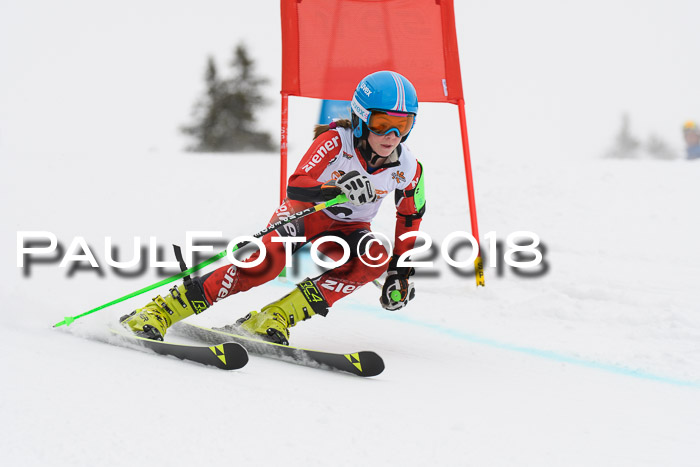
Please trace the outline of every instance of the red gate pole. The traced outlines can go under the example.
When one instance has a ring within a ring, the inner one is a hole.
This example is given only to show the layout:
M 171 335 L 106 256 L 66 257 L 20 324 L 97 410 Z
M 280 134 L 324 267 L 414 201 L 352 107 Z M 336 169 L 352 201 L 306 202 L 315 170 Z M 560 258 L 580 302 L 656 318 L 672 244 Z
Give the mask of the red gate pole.
M 468 197 L 472 234 L 479 246 L 480 240 L 478 229 L 475 198 L 474 194 L 468 135 L 467 131 L 465 107 L 464 99 L 459 98 L 458 104 L 461 132 Z M 476 275 L 476 285 L 485 286 L 483 263 L 480 247 L 478 255 L 474 262 Z
M 287 168 L 288 144 L 288 94 L 283 92 L 282 95 L 281 111 L 280 154 L 281 155 L 280 162 L 280 205 L 281 205 L 286 196 Z

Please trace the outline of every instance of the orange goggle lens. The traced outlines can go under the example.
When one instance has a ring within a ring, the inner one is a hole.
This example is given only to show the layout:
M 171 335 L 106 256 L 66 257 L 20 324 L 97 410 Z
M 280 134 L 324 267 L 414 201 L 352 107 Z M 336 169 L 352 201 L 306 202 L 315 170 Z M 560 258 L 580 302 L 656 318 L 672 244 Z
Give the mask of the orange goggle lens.
M 378 135 L 384 135 L 392 131 L 397 131 L 400 137 L 406 136 L 412 128 L 414 121 L 414 115 L 412 114 L 377 112 L 379 111 L 371 111 L 368 126 L 371 131 Z

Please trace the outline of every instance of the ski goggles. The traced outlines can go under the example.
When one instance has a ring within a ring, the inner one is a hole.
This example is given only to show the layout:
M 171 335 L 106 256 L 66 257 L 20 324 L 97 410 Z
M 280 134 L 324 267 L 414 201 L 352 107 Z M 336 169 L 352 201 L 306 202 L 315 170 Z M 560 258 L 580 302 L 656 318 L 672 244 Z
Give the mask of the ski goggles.
M 368 120 L 367 125 L 370 131 L 377 135 L 382 136 L 394 131 L 400 138 L 406 136 L 411 130 L 413 126 L 415 117 L 413 114 L 400 113 L 396 112 L 371 111 Z

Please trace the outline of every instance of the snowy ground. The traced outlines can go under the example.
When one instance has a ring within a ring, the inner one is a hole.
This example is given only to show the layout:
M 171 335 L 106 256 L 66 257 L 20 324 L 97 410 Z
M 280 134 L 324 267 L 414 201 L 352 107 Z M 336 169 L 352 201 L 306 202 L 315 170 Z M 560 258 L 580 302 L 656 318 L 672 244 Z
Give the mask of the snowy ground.
M 144 302 L 144 296 L 76 321 L 70 328 L 52 329 L 50 325 L 155 281 L 155 275 L 123 280 L 104 266 L 102 279 L 94 271 L 80 270 L 71 279 L 57 263 L 34 265 L 29 277 L 22 277 L 13 247 L 3 249 L 3 285 L 6 314 L 0 329 L 3 375 L 1 455 L 15 465 L 147 465 L 155 456 L 161 464 L 178 465 L 231 460 L 244 464 L 274 462 L 279 455 L 291 465 L 630 465 L 698 465 L 699 451 L 694 441 L 700 433 L 700 316 L 698 312 L 698 252 L 694 237 L 694 182 L 700 175 L 700 166 L 681 162 L 624 163 L 597 159 L 588 163 L 506 164 L 475 162 L 482 227 L 503 237 L 516 229 L 537 232 L 546 246 L 547 274 L 525 280 L 506 267 L 501 276 L 487 267 L 485 288 L 476 289 L 473 279 L 459 277 L 436 259 L 440 277 L 417 278 L 417 300 L 401 313 L 386 313 L 377 306 L 377 289 L 368 285 L 337 306 L 326 319 L 316 318 L 292 330 L 297 345 L 341 351 L 372 349 L 383 355 L 388 369 L 377 378 L 367 380 L 255 358 L 243 370 L 230 373 L 74 337 L 94 335 L 125 311 Z M 15 245 L 17 230 L 50 230 L 67 246 L 74 236 L 83 235 L 101 265 L 106 234 L 130 256 L 134 236 L 156 235 L 159 245 L 184 242 L 185 230 L 220 230 L 226 238 L 259 230 L 276 204 L 276 194 L 257 191 L 257 180 L 237 174 L 236 170 L 275 170 L 274 156 L 121 155 L 105 173 L 91 155 L 64 157 L 47 154 L 12 158 L 3 188 L 3 245 Z M 445 151 L 440 160 L 426 153 L 428 209 L 423 229 L 438 241 L 453 230 L 467 230 L 466 200 L 450 201 L 454 191 L 449 182 L 461 163 L 458 152 Z M 279 282 L 228 299 L 195 319 L 202 324 L 224 324 L 284 293 L 291 285 Z M 173 187 L 190 179 L 208 186 L 207 191 L 164 191 L 160 177 L 173 177 Z M 387 204 L 375 228 L 390 234 L 393 219 Z M 300 260 L 301 273 L 313 273 L 315 266 Z
M 176 133 L 200 90 L 206 53 L 224 63 L 237 39 L 246 38 L 270 84 L 273 105 L 262 113 L 262 126 L 277 132 L 279 57 L 277 3 L 271 1 L 267 19 L 256 5 L 214 0 L 209 10 L 190 2 L 124 2 L 107 7 L 80 0 L 59 3 L 36 1 L 0 5 L 0 163 L 3 180 L 0 186 L 0 288 L 4 304 L 0 330 L 0 464 L 21 466 L 262 465 L 281 463 L 292 466 L 360 465 L 577 466 L 700 466 L 700 259 L 698 210 L 700 163 L 649 160 L 617 161 L 602 159 L 626 110 L 641 138 L 656 131 L 680 153 L 679 124 L 698 110 L 697 63 L 687 59 L 699 7 L 682 2 L 591 2 L 575 6 L 552 1 L 494 3 L 456 2 L 480 230 L 504 240 L 510 232 L 529 230 L 541 236 L 547 272 L 528 279 L 510 268 L 486 268 L 486 287 L 477 289 L 472 277 L 461 277 L 436 258 L 437 277 L 415 277 L 417 297 L 406 310 L 391 314 L 377 306 L 378 291 L 369 284 L 336 306 L 326 319 L 317 317 L 292 329 L 293 344 L 336 351 L 376 350 L 386 360 L 385 373 L 370 380 L 255 358 L 241 371 L 227 372 L 83 339 L 103 333 L 106 325 L 150 298 L 150 293 L 53 330 L 53 324 L 159 280 L 153 270 L 134 278 L 122 278 L 105 265 L 105 239 L 108 235 L 126 258 L 132 256 L 134 236 L 145 242 L 153 235 L 170 260 L 170 243 L 185 244 L 187 231 L 219 231 L 227 239 L 261 230 L 278 203 L 276 155 L 215 156 L 182 154 L 183 141 Z M 428 206 L 422 227 L 439 244 L 450 232 L 470 229 L 455 108 L 421 104 L 421 116 L 408 142 L 426 166 Z M 66 248 L 75 237 L 84 237 L 102 268 L 77 270 L 72 276 L 56 262 L 17 268 L 17 231 L 51 231 Z M 225 324 L 287 292 L 292 285 L 278 281 L 226 300 L 192 320 L 207 325 Z M 318 114 L 318 101 L 290 99 L 290 169 L 304 150 Z M 391 236 L 394 223 L 391 204 L 385 203 L 373 228 Z M 317 272 L 307 259 L 299 261 L 299 277 Z

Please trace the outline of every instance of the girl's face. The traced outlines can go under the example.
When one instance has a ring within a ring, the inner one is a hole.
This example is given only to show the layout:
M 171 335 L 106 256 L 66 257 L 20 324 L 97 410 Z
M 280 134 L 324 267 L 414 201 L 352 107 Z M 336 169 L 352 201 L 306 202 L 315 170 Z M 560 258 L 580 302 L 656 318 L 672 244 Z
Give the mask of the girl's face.
M 374 153 L 381 157 L 387 157 L 394 151 L 401 141 L 401 138 L 393 132 L 380 136 L 369 131 L 368 142 Z

